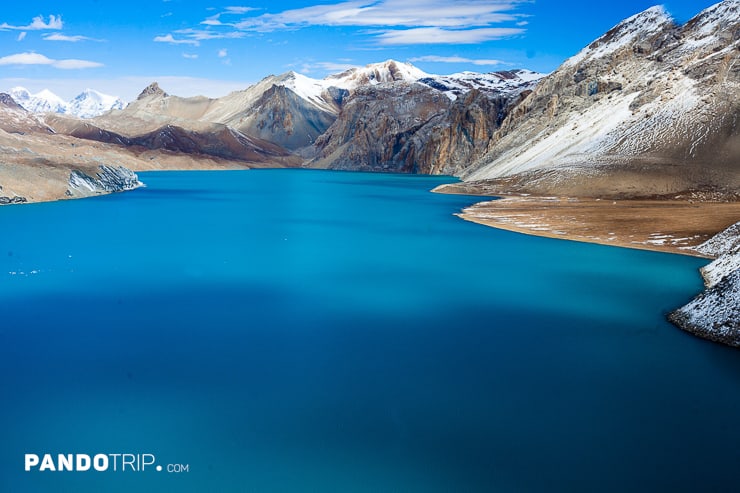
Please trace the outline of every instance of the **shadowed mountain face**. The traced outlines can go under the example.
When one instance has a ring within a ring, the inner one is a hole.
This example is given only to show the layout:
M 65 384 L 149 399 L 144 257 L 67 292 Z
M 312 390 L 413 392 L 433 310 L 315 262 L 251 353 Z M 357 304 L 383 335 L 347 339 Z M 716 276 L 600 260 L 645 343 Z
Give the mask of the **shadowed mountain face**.
M 661 7 L 655 7 L 622 22 L 562 65 L 557 71 L 541 81 L 533 93 L 504 120 L 501 129 L 495 133 L 485 156 L 462 173 L 465 180 L 505 180 L 508 186 L 535 193 L 559 193 L 575 195 L 622 195 L 668 194 L 689 189 L 708 189 L 737 190 L 740 185 L 740 39 L 740 1 L 727 0 L 708 9 L 683 26 L 677 26 Z
M 491 137 L 508 111 L 520 101 L 521 91 L 487 94 L 474 89 L 454 100 L 425 84 L 387 83 L 358 89 L 348 99 L 334 124 L 315 142 L 316 157 L 310 162 L 310 166 L 336 169 L 434 174 L 454 174 L 459 172 L 486 150 Z

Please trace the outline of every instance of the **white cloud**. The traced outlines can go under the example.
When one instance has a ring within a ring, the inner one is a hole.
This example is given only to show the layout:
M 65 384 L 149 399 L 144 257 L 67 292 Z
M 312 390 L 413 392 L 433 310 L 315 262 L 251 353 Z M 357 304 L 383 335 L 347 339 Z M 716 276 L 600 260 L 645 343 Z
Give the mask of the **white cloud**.
M 207 18 L 200 23 L 200 24 L 204 25 L 213 26 L 222 26 L 227 25 L 220 21 L 220 15 L 222 14 L 218 14 Z
M 248 12 L 258 10 L 258 9 L 253 7 L 235 6 L 225 7 L 225 13 L 230 14 L 244 14 Z
M 77 35 L 71 36 L 58 33 L 51 34 L 43 35 L 43 39 L 47 41 L 61 41 L 68 42 L 91 41 L 99 41 L 85 36 Z
M 201 44 L 197 40 L 189 39 L 175 39 L 172 34 L 168 34 L 163 36 L 156 36 L 152 41 L 159 42 L 163 42 L 177 45 L 178 44 L 187 44 L 195 46 L 199 46 Z
M 360 66 L 349 62 L 336 62 L 324 61 L 322 62 L 306 62 L 300 63 L 299 71 L 305 74 L 318 72 L 327 73 L 334 73 L 343 72 L 350 69 L 359 67 Z
M 84 60 L 72 59 L 66 59 L 62 60 L 57 60 L 52 64 L 55 68 L 62 69 L 78 69 L 93 68 L 102 67 L 103 64 L 96 62 Z
M 227 49 L 220 49 L 218 52 L 218 57 L 220 58 L 224 58 L 228 56 L 228 52 Z
M 5 23 L 0 24 L 0 30 L 61 30 L 63 27 L 63 22 L 60 16 L 50 15 L 48 23 L 45 21 L 43 16 L 34 17 L 29 25 L 23 26 L 15 26 Z
M 437 27 L 421 27 L 412 29 L 380 31 L 377 36 L 381 45 L 445 44 L 475 44 L 504 38 L 523 33 L 523 29 L 513 28 L 484 28 L 461 30 L 450 30 Z
M 0 58 L 0 66 L 11 65 L 21 66 L 32 65 L 42 65 L 51 66 L 60 69 L 78 69 L 102 67 L 101 63 L 84 60 L 70 59 L 57 60 L 49 58 L 44 55 L 32 52 L 25 52 L 6 56 Z
M 10 55 L 0 58 L 0 65 L 50 65 L 55 61 L 45 56 L 37 53 L 28 52 L 24 53 Z
M 245 37 L 246 33 L 238 31 L 222 32 L 221 33 L 208 30 L 200 30 L 187 28 L 175 31 L 176 35 L 177 34 L 186 36 L 189 40 L 198 41 L 220 39 L 237 39 Z
M 21 41 L 25 39 L 27 35 L 27 32 L 25 31 L 23 31 L 19 33 L 17 37 L 17 41 Z
M 472 64 L 478 66 L 490 66 L 503 64 L 503 61 L 492 59 L 473 59 L 457 56 L 445 56 L 428 55 L 424 56 L 416 57 L 408 59 L 411 62 L 420 62 L 443 63 L 463 63 Z
M 174 32 L 190 40 L 219 39 L 241 37 L 250 32 L 267 32 L 297 29 L 314 26 L 352 27 L 359 28 L 378 28 L 378 31 L 367 31 L 380 45 L 399 44 L 430 44 L 433 34 L 440 34 L 440 43 L 480 43 L 523 32 L 522 25 L 518 29 L 492 26 L 504 23 L 514 24 L 526 16 L 514 12 L 519 5 L 529 0 L 414 0 L 348 0 L 330 4 L 320 4 L 274 13 L 253 14 L 256 9 L 245 7 L 227 7 L 224 11 L 206 18 L 201 24 L 209 27 L 203 30 L 185 29 Z M 239 20 L 226 22 L 221 18 L 226 15 L 241 16 Z M 462 32 L 471 32 L 466 37 Z
M 243 29 L 266 30 L 315 25 L 332 26 L 454 27 L 461 28 L 483 26 L 517 19 L 510 12 L 521 0 L 460 0 L 453 2 L 446 0 L 352 0 L 328 5 L 318 5 L 285 11 L 275 14 L 264 14 L 259 16 L 245 18 L 234 26 Z
M 182 56 L 187 59 L 197 59 L 199 55 L 195 54 L 183 53 Z
M 215 26 L 231 26 L 234 24 L 228 23 L 223 23 L 221 20 L 221 16 L 230 15 L 242 15 L 252 11 L 260 10 L 252 7 L 234 6 L 229 6 L 231 7 L 226 7 L 224 11 L 206 18 L 206 19 L 200 23 L 204 25 Z M 208 10 L 214 10 L 213 8 Z

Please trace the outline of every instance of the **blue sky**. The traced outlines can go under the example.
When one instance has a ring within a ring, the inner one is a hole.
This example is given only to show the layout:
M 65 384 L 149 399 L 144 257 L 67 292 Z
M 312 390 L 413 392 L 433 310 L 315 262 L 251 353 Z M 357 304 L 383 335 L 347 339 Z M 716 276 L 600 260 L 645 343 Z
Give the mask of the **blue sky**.
M 27 0 L 0 11 L 0 92 L 21 84 L 34 92 L 47 87 L 67 100 L 88 87 L 131 100 L 152 80 L 158 80 L 165 91 L 184 96 L 203 94 L 214 97 L 248 86 L 266 76 L 293 70 L 318 78 L 345 68 L 391 59 L 410 62 L 428 73 L 446 74 L 466 70 L 485 72 L 523 67 L 547 73 L 621 20 L 658 3 L 654 0 L 624 0 L 616 2 L 579 2 L 568 0 L 405 0 L 224 1 L 195 2 L 183 0 L 81 0 L 70 2 Z M 717 0 L 668 0 L 664 5 L 679 23 L 685 22 Z

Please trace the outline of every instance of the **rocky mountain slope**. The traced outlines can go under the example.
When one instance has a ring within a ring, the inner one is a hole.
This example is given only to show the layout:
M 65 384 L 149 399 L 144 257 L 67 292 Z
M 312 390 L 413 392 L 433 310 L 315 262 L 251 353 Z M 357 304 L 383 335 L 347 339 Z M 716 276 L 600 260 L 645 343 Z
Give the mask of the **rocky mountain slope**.
M 395 82 L 357 88 L 346 101 L 342 111 L 329 129 L 315 142 L 313 158 L 308 165 L 314 167 L 337 169 L 435 174 L 458 174 L 485 152 L 492 136 L 505 116 L 522 98 L 528 91 L 520 86 L 510 91 L 486 92 L 476 89 L 469 90 L 451 99 L 447 93 L 418 82 L 411 84 Z
M 438 174 L 457 174 L 484 152 L 494 132 L 508 112 L 530 92 L 542 75 L 523 70 L 485 74 L 464 73 L 447 76 L 430 75 L 396 62 L 385 62 L 387 70 L 378 74 L 371 70 L 348 72 L 324 80 L 364 81 L 359 85 L 352 87 L 343 101 L 341 110 L 331 127 L 316 140 L 309 166 L 322 168 Z M 386 74 L 400 73 L 399 77 L 390 77 Z
M 82 118 L 93 118 L 113 109 L 122 109 L 125 105 L 120 98 L 103 94 L 91 89 L 87 89 L 78 95 L 71 101 L 67 102 L 49 90 L 44 90 L 33 95 L 26 89 L 22 87 L 14 87 L 9 93 L 15 101 L 27 110 L 33 113 L 54 113 L 65 114 Z
M 278 167 L 299 165 L 301 160 L 280 146 L 245 134 L 224 124 L 206 122 L 198 120 L 213 101 L 206 98 L 181 98 L 168 95 L 155 82 L 143 90 L 139 97 L 124 110 L 115 110 L 93 119 L 83 120 L 56 114 L 47 114 L 43 119 L 56 132 L 77 138 L 128 147 L 139 153 L 143 149 L 168 151 L 195 157 L 202 157 L 243 163 L 243 165 L 256 166 L 268 165 Z
M 740 29 L 740 1 L 726 0 L 700 13 L 684 26 L 677 25 L 661 7 L 654 7 L 623 21 L 566 62 L 555 72 L 541 81 L 532 94 L 507 117 L 493 137 L 483 158 L 461 173 L 466 181 L 505 179 L 507 187 L 535 193 L 582 195 L 643 195 L 668 194 L 694 189 L 735 192 L 740 186 Z

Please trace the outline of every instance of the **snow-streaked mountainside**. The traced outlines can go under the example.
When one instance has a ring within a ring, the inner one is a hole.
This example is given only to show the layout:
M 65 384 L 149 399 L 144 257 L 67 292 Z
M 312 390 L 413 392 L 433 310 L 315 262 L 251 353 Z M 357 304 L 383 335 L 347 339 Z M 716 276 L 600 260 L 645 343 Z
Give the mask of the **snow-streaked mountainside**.
M 120 98 L 107 95 L 91 89 L 87 89 L 68 102 L 47 89 L 32 95 L 28 90 L 22 87 L 16 87 L 10 90 L 10 94 L 17 103 L 27 110 L 33 113 L 53 113 L 66 114 L 82 118 L 93 118 L 113 109 L 122 109 L 125 105 Z
M 329 94 L 332 88 L 351 92 L 363 87 L 394 83 L 408 84 L 421 83 L 444 93 L 452 100 L 473 90 L 491 93 L 511 92 L 534 88 L 537 82 L 547 75 L 523 69 L 488 73 L 465 72 L 448 75 L 429 74 L 408 63 L 404 63 L 393 60 L 388 60 L 384 62 L 371 64 L 364 67 L 350 69 L 341 73 L 330 75 L 322 79 L 314 79 L 292 71 L 271 79 L 271 83 L 286 87 L 305 100 L 324 110 L 337 112 L 336 95 Z
M 539 73 L 523 69 L 508 71 L 502 71 L 482 74 L 474 72 L 464 72 L 443 76 L 426 76 L 416 81 L 420 82 L 445 93 L 449 98 L 454 100 L 472 90 L 476 90 L 486 93 L 503 93 L 520 92 L 526 90 L 533 90 L 537 84 L 546 74 Z
M 626 19 L 610 30 L 604 35 L 589 45 L 574 56 L 564 62 L 564 66 L 574 66 L 610 55 L 622 49 L 631 47 L 647 36 L 660 32 L 663 28 L 673 26 L 673 20 L 663 6 L 655 6 Z
M 554 193 L 565 184 L 581 181 L 584 188 L 597 180 L 611 180 L 615 190 L 630 180 L 638 192 L 645 194 L 665 194 L 688 189 L 718 186 L 735 189 L 740 185 L 740 34 L 740 0 L 726 0 L 705 10 L 684 25 L 677 25 L 662 7 L 653 7 L 620 23 L 592 43 L 539 83 L 531 95 L 508 116 L 493 139 L 487 154 L 462 174 L 466 181 L 498 179 L 515 176 L 522 182 L 537 183 L 536 193 Z

